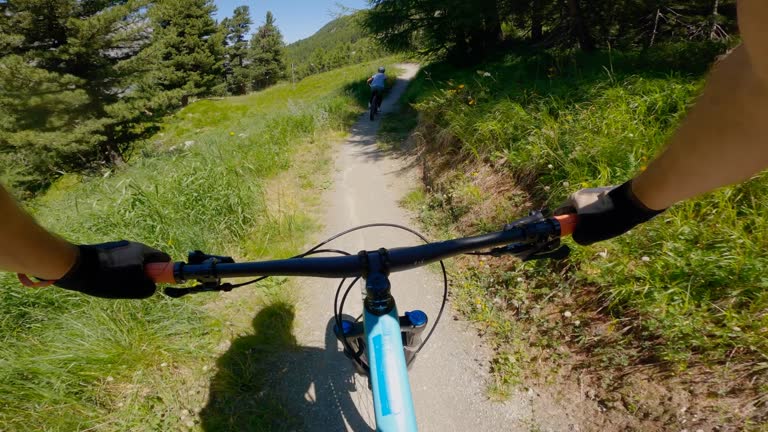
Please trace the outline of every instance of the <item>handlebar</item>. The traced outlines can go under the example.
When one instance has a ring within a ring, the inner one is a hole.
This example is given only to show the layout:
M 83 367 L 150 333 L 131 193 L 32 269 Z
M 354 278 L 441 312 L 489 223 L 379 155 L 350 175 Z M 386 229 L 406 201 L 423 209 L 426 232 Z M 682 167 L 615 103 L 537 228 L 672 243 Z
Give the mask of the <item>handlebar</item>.
M 145 265 L 145 274 L 156 283 L 181 283 L 193 279 L 211 279 L 262 276 L 302 276 L 334 278 L 365 276 L 368 261 L 379 258 L 389 272 L 405 271 L 460 254 L 502 246 L 555 240 L 560 237 L 572 234 L 577 222 L 577 215 L 569 214 L 534 220 L 518 224 L 512 224 L 502 231 L 476 236 L 414 246 L 363 252 L 357 255 L 332 257 L 295 258 L 269 261 L 237 263 L 212 261 L 199 264 L 193 264 L 182 262 L 152 263 Z

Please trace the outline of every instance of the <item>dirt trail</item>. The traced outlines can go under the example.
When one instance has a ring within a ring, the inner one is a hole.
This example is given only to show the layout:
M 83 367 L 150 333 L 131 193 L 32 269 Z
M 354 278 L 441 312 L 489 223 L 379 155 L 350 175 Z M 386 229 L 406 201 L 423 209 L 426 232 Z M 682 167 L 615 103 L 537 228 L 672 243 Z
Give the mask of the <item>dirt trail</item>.
M 537 409 L 542 403 L 532 390 L 515 395 L 506 403 L 490 402 L 485 393 L 490 355 L 482 346 L 472 326 L 456 317 L 449 305 L 436 332 L 411 369 L 410 376 L 419 427 L 423 431 L 482 431 L 499 430 L 528 431 L 546 425 L 553 430 L 578 430 L 556 409 Z M 302 279 L 296 282 L 299 287 L 295 331 L 302 355 L 292 356 L 283 384 L 290 410 L 301 415 L 308 431 L 372 430 L 374 415 L 367 378 L 356 375 L 333 335 L 330 324 L 336 280 Z M 323 217 L 324 229 L 318 240 L 354 226 L 374 222 L 387 222 L 413 226 L 410 215 L 397 203 L 414 184 L 415 179 L 404 161 L 388 157 L 377 148 L 376 139 L 379 121 L 370 122 L 366 114 L 353 127 L 348 140 L 336 149 L 333 185 L 323 198 L 327 206 Z M 421 269 L 391 276 L 393 291 L 400 312 L 416 309 L 423 309 L 431 320 L 436 317 L 442 294 L 441 280 L 432 271 Z M 418 243 L 412 235 L 402 231 L 379 228 L 349 235 L 335 242 L 336 247 L 352 252 L 365 249 L 411 245 Z M 385 113 L 397 108 L 397 101 L 418 70 L 418 65 L 406 64 L 400 66 L 405 71 L 381 107 Z M 361 311 L 359 289 L 350 295 L 345 313 L 356 316 Z M 539 415 L 549 419 L 542 422 Z

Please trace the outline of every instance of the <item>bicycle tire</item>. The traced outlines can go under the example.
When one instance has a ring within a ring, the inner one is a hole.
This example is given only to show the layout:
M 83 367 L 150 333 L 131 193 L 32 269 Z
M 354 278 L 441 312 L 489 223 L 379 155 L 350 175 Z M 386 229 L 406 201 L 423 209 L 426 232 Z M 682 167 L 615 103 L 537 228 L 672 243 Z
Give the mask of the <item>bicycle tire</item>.
M 372 99 L 370 106 L 370 120 L 374 122 L 375 116 L 375 114 L 377 110 L 379 101 L 379 96 L 377 93 Z

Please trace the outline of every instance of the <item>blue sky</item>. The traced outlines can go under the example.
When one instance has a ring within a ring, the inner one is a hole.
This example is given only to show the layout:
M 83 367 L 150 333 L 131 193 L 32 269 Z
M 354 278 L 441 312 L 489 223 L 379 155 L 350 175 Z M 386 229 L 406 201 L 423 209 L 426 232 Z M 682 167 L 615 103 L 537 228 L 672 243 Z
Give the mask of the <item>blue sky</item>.
M 361 9 L 367 7 L 367 0 L 233 0 L 213 0 L 218 9 L 216 15 L 217 21 L 232 14 L 233 10 L 238 6 L 243 5 L 249 6 L 252 19 L 254 23 L 252 31 L 262 24 L 267 10 L 271 10 L 287 44 L 310 36 L 318 30 L 325 24 L 333 19 L 340 9 L 338 5 L 355 9 Z

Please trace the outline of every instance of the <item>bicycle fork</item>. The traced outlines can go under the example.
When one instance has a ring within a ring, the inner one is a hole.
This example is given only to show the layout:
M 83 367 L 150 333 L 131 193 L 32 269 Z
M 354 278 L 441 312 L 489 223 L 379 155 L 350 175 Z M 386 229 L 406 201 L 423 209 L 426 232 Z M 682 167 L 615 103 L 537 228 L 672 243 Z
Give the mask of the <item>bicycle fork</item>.
M 423 311 L 419 310 L 410 311 L 399 317 L 399 321 L 403 348 L 407 367 L 410 368 L 416 357 L 417 352 L 422 342 L 422 334 L 428 323 L 428 317 Z M 334 332 L 337 338 L 343 344 L 345 356 L 353 360 L 360 359 L 367 365 L 364 323 L 361 321 L 344 320 L 342 320 L 343 335 L 334 324 Z M 368 375 L 368 371 L 364 370 L 358 361 L 353 361 L 357 372 L 363 375 Z M 346 338 L 349 346 L 353 348 L 354 352 L 350 352 L 346 344 L 343 343 L 342 337 Z
M 377 431 L 388 432 L 394 431 L 405 432 L 416 432 L 417 425 L 408 374 L 408 366 L 412 361 L 421 343 L 421 335 L 428 321 L 426 314 L 421 311 L 408 312 L 402 318 L 398 314 L 389 279 L 389 258 L 387 250 L 381 249 L 376 254 L 362 250 L 358 255 L 365 271 L 362 277 L 365 281 L 363 322 L 349 321 L 342 321 L 340 329 L 336 329 L 337 337 L 341 336 L 345 349 L 345 353 L 353 359 L 355 364 L 363 369 L 363 373 L 367 375 L 373 398 Z
M 345 352 L 349 357 L 359 359 L 353 362 L 361 373 L 366 375 L 372 392 L 377 431 L 388 432 L 392 431 L 415 432 L 417 428 L 415 412 L 408 375 L 408 367 L 412 361 L 420 343 L 420 334 L 426 326 L 426 315 L 420 311 L 410 312 L 399 318 L 394 304 L 388 313 L 380 315 L 365 311 L 363 323 L 344 320 L 341 325 L 349 331 L 341 336 L 351 341 L 354 353 Z M 368 365 L 362 371 L 361 361 Z

